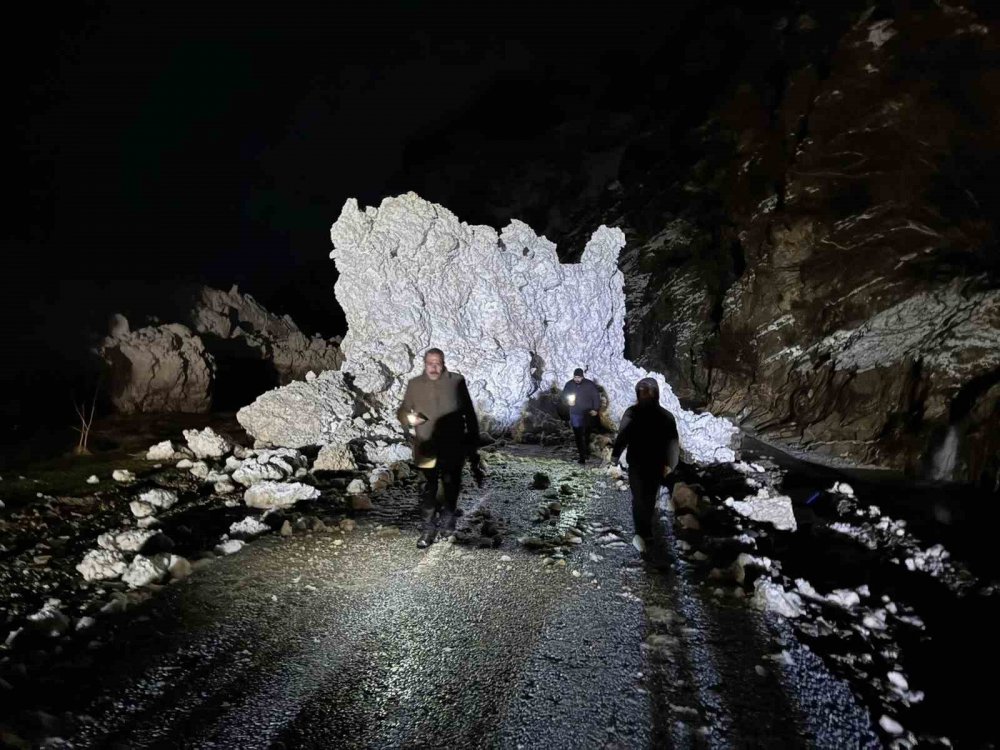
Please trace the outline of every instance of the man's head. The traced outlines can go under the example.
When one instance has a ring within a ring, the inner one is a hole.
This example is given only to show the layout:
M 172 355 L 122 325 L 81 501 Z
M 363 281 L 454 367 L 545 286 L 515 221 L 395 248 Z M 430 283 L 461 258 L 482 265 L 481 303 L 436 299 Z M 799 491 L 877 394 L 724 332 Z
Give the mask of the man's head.
M 576 368 L 574 372 L 573 377 L 574 382 L 579 383 L 584 379 L 584 372 L 582 368 Z
M 640 402 L 650 400 L 659 401 L 659 387 L 657 381 L 652 378 L 643 378 L 637 382 L 635 388 L 637 400 Z
M 440 378 L 445 368 L 444 361 L 444 354 L 442 350 L 435 348 L 431 348 L 424 353 L 424 371 L 428 378 L 432 380 L 436 380 Z

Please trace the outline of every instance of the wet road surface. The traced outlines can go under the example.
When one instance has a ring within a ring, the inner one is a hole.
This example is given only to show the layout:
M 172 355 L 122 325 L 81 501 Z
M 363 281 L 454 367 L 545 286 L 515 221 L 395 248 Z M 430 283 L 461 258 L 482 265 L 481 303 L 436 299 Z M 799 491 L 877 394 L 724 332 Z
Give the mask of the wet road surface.
M 130 627 L 81 693 L 87 722 L 71 741 L 75 747 L 308 748 L 413 748 L 878 747 L 867 713 L 816 656 L 798 644 L 787 625 L 738 605 L 719 604 L 672 552 L 674 541 L 668 517 L 663 521 L 663 550 L 652 564 L 643 564 L 633 547 L 607 541 L 615 529 L 626 542 L 631 538 L 630 501 L 598 468 L 582 469 L 541 448 L 494 455 L 486 488 L 464 491 L 461 503 L 468 519 L 477 508 L 506 523 L 509 529 L 500 548 L 485 548 L 442 542 L 425 551 L 416 549 L 417 515 L 412 488 L 377 498 L 378 509 L 354 531 L 264 538 L 160 593 Z M 563 520 L 591 531 L 556 564 L 522 548 L 516 538 L 533 532 L 540 495 L 530 484 L 539 470 L 574 489 L 564 497 Z

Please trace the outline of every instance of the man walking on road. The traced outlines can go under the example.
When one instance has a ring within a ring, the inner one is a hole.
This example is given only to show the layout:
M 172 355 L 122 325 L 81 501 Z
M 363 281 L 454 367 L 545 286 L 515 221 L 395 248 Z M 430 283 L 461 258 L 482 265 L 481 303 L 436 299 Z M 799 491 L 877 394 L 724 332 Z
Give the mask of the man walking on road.
M 643 378 L 635 386 L 637 402 L 626 410 L 622 418 L 612 452 L 612 464 L 617 463 L 623 452 L 627 450 L 628 473 L 631 492 L 635 534 L 632 543 L 640 553 L 644 553 L 652 534 L 652 523 L 659 489 L 666 475 L 676 467 L 679 459 L 679 437 L 674 417 L 659 404 L 659 386 L 654 378 Z
M 483 482 L 478 456 L 479 434 L 478 419 L 463 376 L 446 369 L 443 352 L 433 347 L 424 354 L 424 373 L 409 381 L 397 416 L 401 423 L 412 432 L 413 460 L 425 477 L 422 499 L 423 528 L 417 546 L 423 548 L 433 543 L 439 531 L 449 533 L 455 529 L 457 502 L 461 487 L 461 476 L 466 457 L 470 458 L 473 474 L 478 484 Z
M 565 384 L 562 394 L 562 399 L 569 407 L 571 425 L 575 436 L 578 453 L 578 463 L 584 464 L 589 454 L 589 435 L 591 420 L 597 416 L 601 403 L 600 394 L 595 383 L 591 380 L 585 378 L 583 369 L 577 368 L 574 372 L 573 378 Z

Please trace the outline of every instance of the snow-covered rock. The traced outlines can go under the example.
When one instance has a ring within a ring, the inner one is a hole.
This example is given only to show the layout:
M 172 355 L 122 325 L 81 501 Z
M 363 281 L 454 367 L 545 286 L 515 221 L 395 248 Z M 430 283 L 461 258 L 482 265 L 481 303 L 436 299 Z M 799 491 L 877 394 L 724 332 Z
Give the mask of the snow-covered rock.
M 139 500 L 148 504 L 160 510 L 166 510 L 170 508 L 178 502 L 178 496 L 176 492 L 160 488 L 155 488 L 139 494 Z
M 373 464 L 382 465 L 390 464 L 401 461 L 408 461 L 412 456 L 412 451 L 409 443 L 403 442 L 387 443 L 383 441 L 367 441 L 362 446 L 362 451 L 367 461 Z
M 152 461 L 165 461 L 176 460 L 184 457 L 184 455 L 179 453 L 176 446 L 169 440 L 165 440 L 150 447 L 147 452 L 146 459 Z
M 351 451 L 346 445 L 330 444 L 322 447 L 312 467 L 314 471 L 357 471 L 357 464 Z
M 149 412 L 208 412 L 211 404 L 211 390 L 215 367 L 213 358 L 205 349 L 201 339 L 181 324 L 170 324 L 130 331 L 126 319 L 117 315 L 118 321 L 112 332 L 101 344 L 100 353 L 109 370 L 111 402 L 118 411 L 126 413 Z
M 128 470 L 120 469 L 115 469 L 112 473 L 112 480 L 123 483 L 131 483 L 135 481 L 136 477 L 134 473 Z
M 189 470 L 192 475 L 201 480 L 207 480 L 211 471 L 211 469 L 205 461 L 197 461 L 192 464 Z
M 154 515 L 156 509 L 150 504 L 140 500 L 132 500 L 129 505 L 131 511 L 134 516 L 139 519 L 145 518 Z
M 348 200 L 331 231 L 338 273 L 336 295 L 350 326 L 341 347 L 347 359 L 340 372 L 324 372 L 312 381 L 294 383 L 262 395 L 237 415 L 242 425 L 258 439 L 289 447 L 346 442 L 382 429 L 392 443 L 402 436 L 393 416 L 373 423 L 354 417 L 356 403 L 377 404 L 379 413 L 394 415 L 407 380 L 422 371 L 422 352 L 432 345 L 444 349 L 448 367 L 463 373 L 482 421 L 495 428 L 509 428 L 517 422 L 530 397 L 567 381 L 576 367 L 584 367 L 609 396 L 608 413 L 616 421 L 634 400 L 634 382 L 645 376 L 655 377 L 661 386 L 661 403 L 676 416 L 683 450 L 693 459 L 706 462 L 733 460 L 734 426 L 726 420 L 684 410 L 662 376 L 637 368 L 624 358 L 624 278 L 617 264 L 625 235 L 617 228 L 599 227 L 587 245 L 579 263 L 560 264 L 553 244 L 516 220 L 499 234 L 491 227 L 466 225 L 445 209 L 410 193 L 361 211 L 356 200 Z
M 838 589 L 829 594 L 825 597 L 828 601 L 846 609 L 851 609 L 859 605 L 861 601 L 859 594 L 855 591 L 847 589 Z
M 239 552 L 245 544 L 242 540 L 230 539 L 217 545 L 213 550 L 217 553 L 215 554 L 228 556 Z
M 54 637 L 60 635 L 68 630 L 71 624 L 69 619 L 59 608 L 62 602 L 58 599 L 49 599 L 40 610 L 32 614 L 28 615 L 27 619 L 33 628 Z
M 188 446 L 198 459 L 211 458 L 220 458 L 232 451 L 232 444 L 225 438 L 219 435 L 209 426 L 201 430 L 192 429 L 182 431 Z
M 139 552 L 149 539 L 157 535 L 157 531 L 145 529 L 131 529 L 119 532 L 109 532 L 99 535 L 97 539 L 98 546 L 105 550 L 133 553 Z
M 240 488 L 235 484 L 227 479 L 225 480 L 216 481 L 213 485 L 213 491 L 217 494 L 228 494 L 236 491 Z
M 349 484 L 346 491 L 348 495 L 357 495 L 365 493 L 367 491 L 367 487 L 363 479 L 358 478 L 353 480 Z
M 121 578 L 124 582 L 135 588 L 159 582 L 166 577 L 171 556 L 166 554 L 160 554 L 149 557 L 137 554 Z
M 755 495 L 745 497 L 743 501 L 737 501 L 732 498 L 727 498 L 725 505 L 732 508 L 741 515 L 755 521 L 773 524 L 777 529 L 794 531 L 797 527 L 793 510 L 791 499 L 786 496 L 776 495 L 772 496 L 768 488 L 760 488 Z
M 307 462 L 304 456 L 297 450 L 285 448 L 262 450 L 255 455 L 243 461 L 239 467 L 233 473 L 232 478 L 237 482 L 248 487 L 256 483 L 264 481 L 280 481 L 292 477 L 298 469 L 306 466 Z
M 176 469 L 186 470 L 190 469 L 194 466 L 194 462 L 190 458 L 185 458 L 178 461 L 176 465 Z
M 835 482 L 828 491 L 834 494 L 839 494 L 848 497 L 854 497 L 854 491 L 850 484 L 840 482 Z
M 119 578 L 126 571 L 128 564 L 123 554 L 117 550 L 101 549 L 93 549 L 88 552 L 76 567 L 86 581 L 107 580 Z
M 313 499 L 320 496 L 320 492 L 317 488 L 297 482 L 281 482 L 263 481 L 255 484 L 248 488 L 244 495 L 244 501 L 248 507 L 262 509 L 270 509 L 290 507 L 300 500 Z
M 170 578 L 180 580 L 186 578 L 191 575 L 193 569 L 191 564 L 186 558 L 174 554 L 170 554 L 167 563 L 167 568 Z
M 764 578 L 760 578 L 755 581 L 755 591 L 751 602 L 754 607 L 762 611 L 770 611 L 787 618 L 795 618 L 804 614 L 801 598 L 796 593 L 787 591 L 779 585 Z
M 97 476 L 98 475 L 91 475 L 86 479 L 87 484 L 91 484 L 92 485 L 97 484 L 101 481 L 100 480 Z
M 251 538 L 262 534 L 267 533 L 271 530 L 269 526 L 253 516 L 247 516 L 243 520 L 230 524 L 229 533 L 232 537 L 245 538 Z

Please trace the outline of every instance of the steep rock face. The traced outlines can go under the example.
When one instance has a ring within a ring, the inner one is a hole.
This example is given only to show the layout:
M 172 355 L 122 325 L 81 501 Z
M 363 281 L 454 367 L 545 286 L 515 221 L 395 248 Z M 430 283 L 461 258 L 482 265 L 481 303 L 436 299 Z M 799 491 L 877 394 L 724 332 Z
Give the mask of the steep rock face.
M 288 315 L 280 316 L 270 312 L 257 302 L 251 295 L 241 293 L 235 285 L 228 292 L 204 286 L 191 313 L 191 321 L 196 331 L 205 336 L 212 336 L 235 345 L 230 348 L 235 354 L 242 350 L 245 357 L 263 360 L 272 363 L 281 384 L 303 379 L 308 371 L 338 370 L 344 360 L 337 338 L 327 339 L 317 335 L 310 337 L 305 335 Z
M 1000 156 L 1000 25 L 956 4 L 890 10 L 835 8 L 803 3 L 798 14 L 775 17 L 746 59 L 728 91 L 709 110 L 680 128 L 665 115 L 630 140 L 617 175 L 597 204 L 582 205 L 573 222 L 585 226 L 597 221 L 622 228 L 628 241 L 621 258 L 627 298 L 627 353 L 637 364 L 664 372 L 681 399 L 733 417 L 747 430 L 785 445 L 849 462 L 905 469 L 913 474 L 997 484 L 1000 474 L 1000 328 L 997 311 L 1000 271 L 997 251 L 999 204 L 993 183 Z M 733 27 L 744 31 L 750 19 L 736 12 Z
M 111 333 L 101 344 L 100 353 L 108 366 L 110 378 L 110 397 L 115 409 L 125 413 L 148 412 L 205 412 L 210 409 L 214 362 L 199 338 L 183 325 L 172 324 L 129 331 L 127 319 L 117 315 Z
M 997 41 L 1000 27 L 987 28 L 967 9 L 942 7 L 897 18 L 862 18 L 838 41 L 825 78 L 811 65 L 790 74 L 772 127 L 744 129 L 737 148 L 737 167 L 726 192 L 748 269 L 725 294 L 710 396 L 712 407 L 786 443 L 859 462 L 919 470 L 952 451 L 958 455 L 936 478 L 976 479 L 996 473 L 1000 436 L 995 386 L 1000 380 L 1000 294 L 996 255 L 996 207 L 986 166 L 1000 158 Z M 732 122 L 753 123 L 764 116 L 755 93 L 742 88 L 727 114 Z M 953 79 L 952 68 L 977 71 L 974 80 Z

